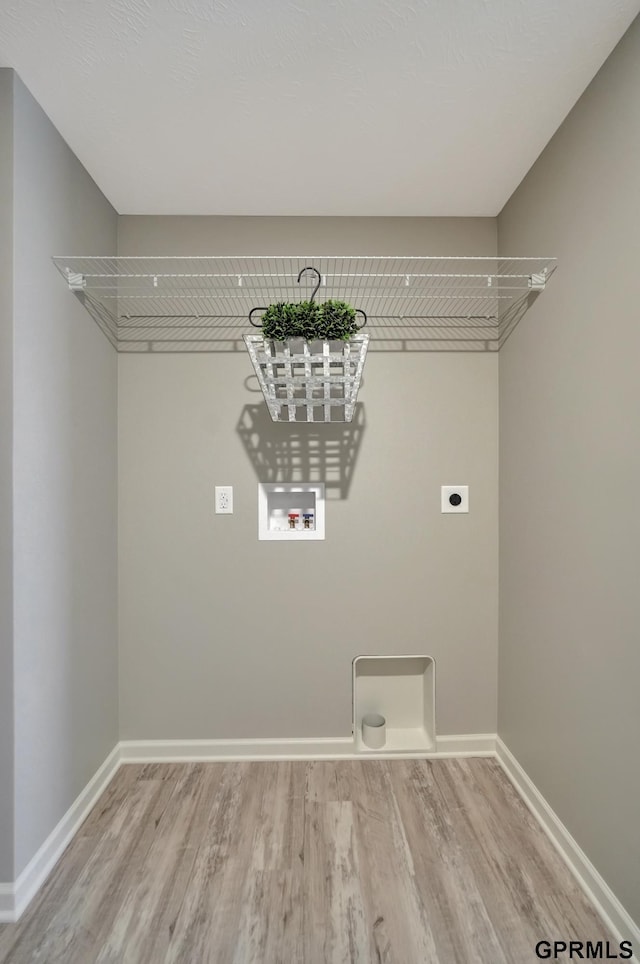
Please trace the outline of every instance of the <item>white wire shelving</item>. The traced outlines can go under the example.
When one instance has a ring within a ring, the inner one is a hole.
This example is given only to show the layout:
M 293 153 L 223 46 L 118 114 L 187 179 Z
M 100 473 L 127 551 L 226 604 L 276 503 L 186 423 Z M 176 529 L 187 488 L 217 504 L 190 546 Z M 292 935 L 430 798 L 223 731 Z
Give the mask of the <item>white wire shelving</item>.
M 243 335 L 254 331 L 247 318 L 251 309 L 280 301 L 298 301 L 310 297 L 313 279 L 296 280 L 302 267 L 314 266 L 323 279 L 315 300 L 338 299 L 364 311 L 369 319 L 365 331 L 370 334 L 370 350 L 403 351 L 497 351 L 546 284 L 557 266 L 554 258 L 304 256 L 300 257 L 56 257 L 52 260 L 68 284 L 117 350 L 124 352 L 204 352 L 245 351 Z

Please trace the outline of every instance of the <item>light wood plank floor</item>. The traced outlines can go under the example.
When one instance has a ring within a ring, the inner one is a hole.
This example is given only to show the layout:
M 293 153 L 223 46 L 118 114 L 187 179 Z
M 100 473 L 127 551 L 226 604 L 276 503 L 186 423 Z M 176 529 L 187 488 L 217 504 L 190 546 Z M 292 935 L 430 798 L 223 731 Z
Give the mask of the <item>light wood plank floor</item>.
M 328 962 L 389 962 L 403 964 L 535 964 L 535 944 L 541 940 L 613 940 L 497 764 L 492 759 L 130 765 L 120 769 L 19 924 L 0 926 L 0 961 L 10 964 L 108 964 L 253 964 L 324 964 Z

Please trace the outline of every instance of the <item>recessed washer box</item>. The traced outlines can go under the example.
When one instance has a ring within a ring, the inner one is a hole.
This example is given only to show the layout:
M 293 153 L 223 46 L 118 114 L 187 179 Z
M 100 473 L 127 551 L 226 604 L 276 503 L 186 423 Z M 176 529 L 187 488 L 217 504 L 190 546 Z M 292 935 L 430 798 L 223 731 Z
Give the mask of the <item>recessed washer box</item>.
M 325 500 L 324 483 L 259 483 L 258 490 L 258 540 L 304 541 L 325 540 Z

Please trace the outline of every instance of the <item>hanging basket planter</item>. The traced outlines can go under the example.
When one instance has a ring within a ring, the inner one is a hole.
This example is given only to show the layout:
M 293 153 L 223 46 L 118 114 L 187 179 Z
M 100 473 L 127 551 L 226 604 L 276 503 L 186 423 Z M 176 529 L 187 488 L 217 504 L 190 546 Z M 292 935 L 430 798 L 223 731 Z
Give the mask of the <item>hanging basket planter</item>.
M 244 340 L 273 421 L 350 422 L 353 416 L 370 336 L 358 333 L 367 320 L 365 313 L 343 302 L 330 300 L 318 305 L 313 300 L 321 282 L 320 272 L 309 266 L 299 272 L 298 283 L 305 271 L 313 271 L 317 276 L 317 284 L 309 301 L 294 303 L 281 302 L 265 308 L 253 308 L 249 315 L 250 322 L 261 329 L 261 335 L 244 335 Z M 260 323 L 253 322 L 253 315 L 262 312 Z M 358 326 L 357 315 L 362 315 L 364 321 Z
M 370 335 L 357 333 L 348 340 L 307 340 L 299 338 L 276 341 L 257 334 L 243 337 L 273 421 L 350 422 L 353 417 Z

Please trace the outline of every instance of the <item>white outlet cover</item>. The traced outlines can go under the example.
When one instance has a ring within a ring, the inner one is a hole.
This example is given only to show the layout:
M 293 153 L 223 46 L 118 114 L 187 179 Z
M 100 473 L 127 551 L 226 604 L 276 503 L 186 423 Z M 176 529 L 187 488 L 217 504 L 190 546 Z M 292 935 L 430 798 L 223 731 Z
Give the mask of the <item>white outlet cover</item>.
M 441 513 L 469 513 L 469 485 L 443 485 L 441 488 Z M 452 496 L 459 496 L 461 500 L 459 504 L 455 505 L 450 501 Z
M 224 486 L 215 486 L 215 510 L 216 514 L 233 514 L 233 487 L 229 485 Z

